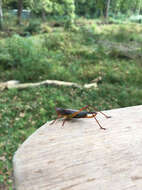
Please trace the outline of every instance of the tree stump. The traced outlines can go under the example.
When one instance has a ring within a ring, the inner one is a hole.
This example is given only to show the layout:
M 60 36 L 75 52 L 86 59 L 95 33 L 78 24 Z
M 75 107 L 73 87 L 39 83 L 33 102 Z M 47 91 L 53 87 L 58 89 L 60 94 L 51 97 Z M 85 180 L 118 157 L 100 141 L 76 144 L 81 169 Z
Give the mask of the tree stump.
M 101 124 L 107 130 L 101 130 L 94 119 L 74 119 L 65 123 L 65 124 L 62 128 L 62 121 L 57 121 L 54 125 L 49 125 L 50 121 L 40 128 L 25 141 L 17 151 L 14 156 L 13 161 L 15 185 L 16 190 L 142 190 L 142 106 L 135 106 L 124 108 L 104 111 L 107 115 L 111 115 L 113 117 L 109 119 L 104 118 L 102 115 L 98 114 L 97 117 Z

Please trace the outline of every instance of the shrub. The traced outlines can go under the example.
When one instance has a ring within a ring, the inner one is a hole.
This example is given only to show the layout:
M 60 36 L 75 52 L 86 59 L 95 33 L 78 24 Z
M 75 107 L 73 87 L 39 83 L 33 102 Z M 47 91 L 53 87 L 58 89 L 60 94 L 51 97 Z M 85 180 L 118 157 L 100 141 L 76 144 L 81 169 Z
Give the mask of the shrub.
M 30 38 L 24 38 L 17 35 L 14 35 L 14 36 L 6 40 L 5 39 L 5 43 L 1 49 L 0 47 L 0 58 L 1 62 L 4 66 L 5 68 L 9 69 L 9 66 L 11 69 L 15 68 L 15 72 L 14 79 L 17 79 L 22 81 L 27 80 L 38 80 L 40 77 L 41 73 L 43 74 L 49 70 L 49 65 L 47 60 L 46 49 L 41 49 L 39 45 L 39 48 L 34 41 Z M 21 74 L 22 71 L 22 76 Z
M 42 24 L 40 28 L 40 33 L 48 33 L 52 32 L 52 28 L 46 24 Z
M 33 19 L 35 20 L 31 20 L 28 25 L 24 30 L 24 32 L 29 32 L 30 34 L 39 33 L 40 31 L 40 22 L 41 21 L 37 20 Z
M 129 19 L 131 22 L 142 23 L 142 15 L 132 15 Z

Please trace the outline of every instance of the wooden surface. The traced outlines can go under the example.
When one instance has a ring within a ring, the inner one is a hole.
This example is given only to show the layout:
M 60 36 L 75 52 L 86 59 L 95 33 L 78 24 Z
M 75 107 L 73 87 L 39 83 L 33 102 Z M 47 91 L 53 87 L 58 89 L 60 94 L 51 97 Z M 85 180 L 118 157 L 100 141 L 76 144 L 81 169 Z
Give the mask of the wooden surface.
M 15 154 L 13 161 L 15 184 L 16 190 L 142 190 L 142 106 L 135 106 L 126 108 L 104 111 L 113 118 L 107 119 L 100 115 L 96 116 L 102 125 L 102 126 L 107 128 L 107 130 L 100 130 L 94 119 L 75 119 L 69 122 L 66 122 L 64 127 L 61 126 L 62 121 L 57 121 L 55 125 L 50 125 L 47 123 L 39 129 L 25 141 Z

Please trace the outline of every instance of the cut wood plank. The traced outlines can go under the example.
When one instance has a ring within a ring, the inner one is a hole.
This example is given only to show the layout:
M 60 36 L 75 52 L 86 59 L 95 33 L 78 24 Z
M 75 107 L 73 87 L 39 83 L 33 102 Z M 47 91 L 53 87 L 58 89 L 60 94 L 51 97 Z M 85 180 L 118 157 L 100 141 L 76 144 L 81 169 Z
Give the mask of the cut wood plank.
M 103 116 L 98 114 L 97 118 L 103 126 L 107 128 L 107 130 L 100 130 L 94 119 L 75 119 L 65 123 L 65 127 L 61 127 L 62 121 L 58 121 L 53 125 L 49 125 L 50 121 L 39 129 L 25 141 L 17 151 L 13 159 L 13 163 L 15 183 L 16 190 L 115 190 L 142 190 L 142 106 L 137 106 L 131 107 L 111 110 L 103 112 L 113 117 L 109 119 L 104 118 Z

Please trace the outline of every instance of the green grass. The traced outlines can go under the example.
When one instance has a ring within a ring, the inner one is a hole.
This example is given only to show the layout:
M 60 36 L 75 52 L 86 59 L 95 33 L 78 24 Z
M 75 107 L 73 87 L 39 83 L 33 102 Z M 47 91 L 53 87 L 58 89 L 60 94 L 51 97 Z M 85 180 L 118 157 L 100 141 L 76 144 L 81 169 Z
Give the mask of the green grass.
M 67 31 L 62 28 L 52 28 L 52 32 L 37 35 L 24 38 L 14 34 L 12 37 L 4 38 L 0 41 L 0 81 L 15 80 L 22 82 L 36 82 L 48 79 L 76 82 L 80 84 L 91 83 L 100 77 L 100 80 L 97 82 L 98 88 L 86 89 L 79 89 L 63 87 L 56 87 L 46 86 L 22 90 L 12 89 L 1 91 L 0 96 L 0 188 L 4 186 L 7 189 L 12 189 L 12 158 L 14 153 L 20 144 L 31 134 L 38 128 L 46 122 L 56 118 L 54 107 L 57 106 L 67 108 L 72 108 L 77 109 L 89 104 L 92 110 L 96 107 L 101 110 L 137 105 L 141 104 L 142 94 L 142 79 L 141 70 L 142 64 L 141 49 L 142 45 L 141 36 L 142 26 L 138 24 L 120 25 L 96 25 L 94 21 L 78 20 L 76 23 L 76 28 Z

